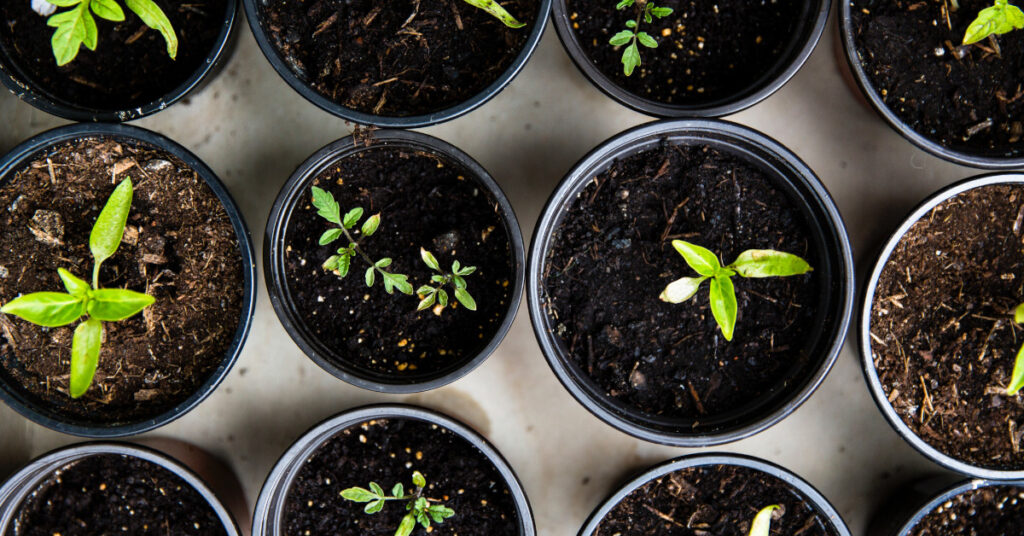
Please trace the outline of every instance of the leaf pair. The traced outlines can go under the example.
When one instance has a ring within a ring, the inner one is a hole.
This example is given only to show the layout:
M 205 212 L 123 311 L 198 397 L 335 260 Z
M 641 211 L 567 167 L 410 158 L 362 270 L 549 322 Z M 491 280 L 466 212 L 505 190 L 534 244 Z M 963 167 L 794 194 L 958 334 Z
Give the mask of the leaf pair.
M 125 20 L 124 11 L 115 0 L 48 0 L 49 3 L 59 7 L 73 7 L 73 9 L 54 14 L 47 21 L 48 26 L 56 28 L 51 40 L 52 49 L 58 66 L 66 65 L 76 58 L 81 46 L 95 51 L 98 43 L 98 29 L 93 15 L 114 22 L 121 22 Z M 161 32 L 166 41 L 168 54 L 172 59 L 176 58 L 178 43 L 177 37 L 169 20 L 162 10 L 151 0 L 125 0 L 125 5 L 138 16 L 148 26 Z
M 641 64 L 640 54 L 638 44 L 650 48 L 657 48 L 658 43 L 650 34 L 637 30 L 641 20 L 649 24 L 656 18 L 661 19 L 674 13 L 672 8 L 656 6 L 653 1 L 649 0 L 643 6 L 640 14 L 636 20 L 629 20 L 625 23 L 627 28 L 617 33 L 609 40 L 609 44 L 616 46 L 628 45 L 623 51 L 621 59 L 626 76 L 630 76 L 637 66 Z M 622 0 L 616 6 L 616 10 L 622 10 L 635 4 L 635 0 Z
M 496 18 L 510 28 L 520 28 L 525 26 L 525 23 L 521 23 L 510 14 L 499 4 L 494 0 L 465 0 L 468 4 L 483 10 Z
M 715 254 L 706 248 L 681 240 L 673 240 L 672 245 L 692 269 L 698 273 L 701 277 L 685 277 L 668 284 L 660 295 L 660 300 L 671 303 L 681 303 L 694 296 L 703 282 L 710 279 L 709 301 L 712 313 L 726 340 L 732 340 L 735 327 L 738 307 L 732 277 L 736 275 L 746 278 L 780 277 L 804 274 L 812 270 L 808 263 L 796 255 L 772 250 L 747 250 L 741 253 L 733 263 L 723 267 Z
M 979 42 L 992 35 L 1004 34 L 1017 29 L 1024 29 L 1024 12 L 1016 6 L 1009 4 L 1007 0 L 995 0 L 994 5 L 980 11 L 976 19 L 968 26 L 963 39 L 963 45 L 969 45 Z
M 456 515 L 453 510 L 440 504 L 433 504 L 421 495 L 427 484 L 424 476 L 418 471 L 413 471 L 412 482 L 416 489 L 412 495 L 405 495 L 403 485 L 399 483 L 395 484 L 391 491 L 391 496 L 386 495 L 382 487 L 373 481 L 369 485 L 369 489 L 358 487 L 349 488 L 342 491 L 341 495 L 344 499 L 359 503 L 367 503 L 363 511 L 368 514 L 374 514 L 382 510 L 386 501 L 397 500 L 407 500 L 406 509 L 409 513 L 404 516 L 394 536 L 409 536 L 415 527 L 417 521 L 425 529 L 430 529 L 431 521 L 441 524 L 446 519 Z
M 456 300 L 469 310 L 473 311 L 477 310 L 477 304 L 466 288 L 467 284 L 464 277 L 476 272 L 476 267 L 472 266 L 463 267 L 458 260 L 453 261 L 451 268 L 451 273 L 446 273 L 441 269 L 437 260 L 431 252 L 421 248 L 420 252 L 422 261 L 430 268 L 439 273 L 431 276 L 431 281 L 438 286 L 424 285 L 415 291 L 422 297 L 416 311 L 421 311 L 434 305 L 435 301 L 445 308 L 448 303 L 448 293 L 442 288 L 451 283 Z

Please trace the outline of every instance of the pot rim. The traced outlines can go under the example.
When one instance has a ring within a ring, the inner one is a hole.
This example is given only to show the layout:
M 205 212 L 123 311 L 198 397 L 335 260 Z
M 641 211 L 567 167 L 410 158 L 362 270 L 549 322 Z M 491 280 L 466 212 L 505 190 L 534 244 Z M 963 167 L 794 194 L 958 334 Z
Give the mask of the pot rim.
M 946 487 L 913 513 L 908 521 L 901 526 L 897 533 L 898 536 L 909 536 L 912 529 L 926 516 L 943 503 L 956 496 L 969 491 L 994 486 L 1013 486 L 1024 487 L 1024 480 L 1000 480 L 968 479 Z

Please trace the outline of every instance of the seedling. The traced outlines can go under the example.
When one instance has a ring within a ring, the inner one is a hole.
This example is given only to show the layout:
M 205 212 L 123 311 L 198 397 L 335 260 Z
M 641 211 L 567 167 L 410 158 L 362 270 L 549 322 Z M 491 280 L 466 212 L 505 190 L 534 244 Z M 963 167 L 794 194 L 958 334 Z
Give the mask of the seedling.
M 59 65 L 66 65 L 76 58 L 82 45 L 91 50 L 95 50 L 99 40 L 99 32 L 93 15 L 114 22 L 124 21 L 124 12 L 116 0 L 46 0 L 51 4 L 60 7 L 72 7 L 46 19 L 46 25 L 56 28 L 50 42 L 53 47 L 53 55 Z M 178 56 L 178 38 L 167 16 L 153 0 L 124 0 L 125 5 L 137 15 L 146 25 L 160 32 L 167 43 L 167 54 L 173 60 Z
M 469 4 L 483 10 L 498 19 L 507 26 L 514 29 L 523 27 L 526 23 L 521 23 L 510 14 L 499 4 L 494 0 L 464 0 Z
M 682 240 L 673 240 L 672 244 L 689 266 L 698 273 L 701 277 L 684 277 L 668 284 L 660 296 L 661 300 L 671 303 L 681 303 L 694 296 L 703 282 L 710 279 L 710 305 L 712 313 L 726 340 L 732 341 L 735 326 L 738 306 L 733 283 L 731 278 L 736 275 L 747 278 L 782 277 L 804 274 L 812 270 L 808 263 L 797 255 L 771 250 L 747 250 L 741 253 L 733 263 L 723 267 L 715 254 L 709 250 Z
M 449 284 L 453 287 L 455 298 L 466 308 L 472 311 L 477 310 L 475 301 L 466 289 L 466 282 L 464 277 L 475 272 L 476 267 L 471 266 L 463 267 L 457 259 L 453 262 L 450 273 L 446 273 L 441 269 L 437 260 L 429 251 L 421 248 L 421 258 L 426 265 L 439 274 L 432 275 L 431 280 L 434 285 L 423 285 L 416 291 L 422 298 L 416 310 L 423 310 L 432 306 L 436 302 L 443 307 L 447 307 L 448 295 L 444 287 Z
M 406 508 L 408 512 L 403 518 L 394 536 L 409 536 L 418 522 L 425 529 L 430 530 L 431 522 L 442 524 L 445 520 L 455 515 L 454 510 L 445 506 L 438 500 L 424 497 L 423 492 L 427 485 L 425 478 L 419 471 L 413 471 L 412 482 L 416 488 L 413 493 L 406 495 L 402 484 L 397 482 L 392 489 L 390 496 L 385 494 L 384 490 L 374 481 L 369 484 L 369 489 L 354 487 L 343 490 L 340 495 L 346 500 L 358 503 L 367 503 L 363 511 L 368 514 L 374 514 L 382 510 L 387 501 L 406 501 Z
M 1024 28 L 1024 11 L 1014 5 L 1008 3 L 1008 0 L 994 0 L 994 4 L 980 11 L 976 19 L 968 26 L 963 39 L 963 44 L 968 45 L 976 43 L 991 36 L 1004 34 L 1014 30 Z
M 631 6 L 636 6 L 637 15 L 635 19 L 626 21 L 626 29 L 617 33 L 609 40 L 609 44 L 616 46 L 629 45 L 623 49 L 622 60 L 625 75 L 630 76 L 636 67 L 641 64 L 640 54 L 638 44 L 650 48 L 657 48 L 658 44 L 655 38 L 643 31 L 639 31 L 640 22 L 651 24 L 655 18 L 660 19 L 668 16 L 673 13 L 673 8 L 656 6 L 653 0 L 620 0 L 616 7 L 617 10 L 623 10 Z
M 72 341 L 70 379 L 70 394 L 74 399 L 82 396 L 90 387 L 97 368 L 103 334 L 103 322 L 121 321 L 135 315 L 156 301 L 152 296 L 125 289 L 104 289 L 99 287 L 99 273 L 101 264 L 115 253 L 121 241 L 132 201 L 133 193 L 131 179 L 125 179 L 115 189 L 101 211 L 91 231 L 89 245 L 94 259 L 92 286 L 63 268 L 58 268 L 58 273 L 68 293 L 40 292 L 24 295 L 9 302 L 0 308 L 0 312 L 17 316 L 32 323 L 46 327 L 64 326 L 86 317 L 75 329 Z
M 762 509 L 756 514 L 751 526 L 749 533 L 749 536 L 769 536 L 770 532 L 770 525 L 776 511 L 780 511 L 781 507 L 778 505 L 771 505 Z
M 1012 373 L 1010 383 L 1006 391 L 1008 395 L 1012 396 L 1017 394 L 1024 386 L 1024 346 L 1023 344 L 1016 355 L 1015 364 Z M 1016 307 L 1014 314 L 1014 321 L 1018 324 L 1024 324 L 1024 302 Z

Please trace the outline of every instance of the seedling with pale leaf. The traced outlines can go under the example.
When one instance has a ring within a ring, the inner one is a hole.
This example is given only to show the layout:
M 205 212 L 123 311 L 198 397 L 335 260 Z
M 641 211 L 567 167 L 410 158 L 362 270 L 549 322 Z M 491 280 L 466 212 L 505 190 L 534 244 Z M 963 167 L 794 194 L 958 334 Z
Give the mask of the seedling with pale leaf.
M 638 44 L 648 48 L 657 48 L 658 44 L 655 38 L 646 32 L 638 30 L 641 22 L 651 24 L 655 18 L 659 19 L 667 17 L 673 13 L 673 9 L 668 7 L 660 7 L 655 5 L 654 0 L 620 0 L 616 7 L 617 11 L 636 5 L 637 17 L 626 22 L 626 29 L 617 33 L 609 40 L 609 44 L 616 46 L 628 45 L 623 49 L 622 62 L 625 76 L 630 76 L 636 67 L 642 64 Z
M 1006 391 L 1008 395 L 1012 396 L 1017 394 L 1024 386 L 1024 346 L 1023 344 L 1016 354 L 1015 363 L 1012 373 L 1010 383 Z M 1014 322 L 1019 325 L 1024 324 L 1024 302 L 1015 308 L 1014 315 Z
M 499 20 L 508 27 L 515 29 L 524 27 L 525 23 L 520 22 L 510 14 L 495 0 L 464 0 L 469 4 L 486 12 Z
M 476 271 L 476 266 L 462 266 L 458 260 L 453 261 L 451 272 L 447 273 L 441 269 L 437 260 L 429 251 L 421 248 L 420 252 L 423 262 L 434 271 L 439 272 L 431 277 L 432 285 L 423 285 L 416 291 L 421 299 L 417 310 L 424 310 L 434 305 L 435 301 L 444 308 L 448 303 L 448 294 L 443 288 L 448 285 L 452 286 L 456 300 L 469 310 L 475 311 L 477 307 L 475 301 L 466 289 L 467 284 L 464 278 Z
M 419 471 L 413 471 L 412 480 L 415 489 L 411 494 L 406 494 L 403 485 L 399 483 L 395 484 L 391 490 L 391 495 L 387 495 L 381 486 L 374 482 L 369 483 L 369 489 L 354 487 L 343 490 L 340 495 L 346 500 L 358 503 L 367 503 L 363 511 L 368 514 L 375 514 L 383 509 L 387 501 L 406 501 L 406 508 L 408 512 L 403 518 L 394 536 L 410 536 L 417 523 L 429 531 L 431 527 L 431 521 L 441 525 L 445 520 L 455 515 L 454 510 L 445 506 L 438 500 L 424 497 L 423 493 L 427 485 L 425 478 Z
M 121 22 L 125 20 L 125 13 L 116 0 L 47 0 L 48 3 L 58 7 L 67 7 L 71 9 L 54 14 L 47 19 L 47 25 L 56 28 L 51 40 L 51 45 L 58 66 L 66 65 L 75 59 L 83 45 L 90 50 L 96 51 L 98 43 L 98 28 L 94 16 L 113 22 Z M 167 54 L 173 59 L 177 58 L 178 40 L 173 27 L 167 16 L 153 0 L 124 0 L 126 7 L 137 15 L 147 26 L 160 32 L 166 41 Z
M 762 509 L 756 514 L 751 526 L 748 536 L 769 536 L 770 532 L 770 527 L 773 517 L 778 517 L 775 512 L 781 513 L 782 509 L 780 505 L 771 505 Z
M 994 4 L 980 11 L 976 19 L 968 26 L 963 39 L 963 45 L 969 45 L 979 42 L 991 36 L 1004 34 L 1017 29 L 1024 29 L 1024 12 L 1018 7 L 1008 3 L 1008 0 L 994 0 Z

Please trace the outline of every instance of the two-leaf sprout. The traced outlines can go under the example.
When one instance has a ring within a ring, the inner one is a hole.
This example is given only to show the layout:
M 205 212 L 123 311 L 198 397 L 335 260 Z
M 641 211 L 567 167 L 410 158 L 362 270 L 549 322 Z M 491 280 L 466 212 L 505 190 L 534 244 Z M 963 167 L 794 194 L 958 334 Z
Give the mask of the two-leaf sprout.
M 690 267 L 698 273 L 700 277 L 683 277 L 669 284 L 660 295 L 661 300 L 671 303 L 681 303 L 694 296 L 703 282 L 710 279 L 710 304 L 712 313 L 726 340 L 732 340 L 735 327 L 738 307 L 732 277 L 736 275 L 747 278 L 783 277 L 803 274 L 813 270 L 805 260 L 795 255 L 773 250 L 747 250 L 741 253 L 733 263 L 723 267 L 715 254 L 706 248 L 681 240 L 675 240 L 671 243 Z
M 50 16 L 46 25 L 56 28 L 51 40 L 52 49 L 58 66 L 66 65 L 76 58 L 82 45 L 91 50 L 95 51 L 98 44 L 98 29 L 94 16 L 113 22 L 121 22 L 125 20 L 125 13 L 116 0 L 47 0 L 48 3 L 58 7 L 73 8 Z M 147 26 L 160 32 L 166 41 L 168 55 L 175 60 L 178 47 L 178 40 L 171 23 L 159 6 L 152 0 L 124 0 L 126 7 L 137 15 Z
M 75 328 L 72 340 L 70 380 L 70 394 L 74 399 L 82 396 L 92 383 L 98 363 L 103 335 L 103 322 L 121 321 L 135 315 L 156 301 L 151 296 L 125 289 L 104 289 L 99 286 L 100 265 L 115 253 L 121 241 L 131 205 L 133 193 L 131 179 L 125 179 L 115 189 L 101 211 L 91 231 L 89 245 L 94 261 L 92 285 L 59 267 L 58 273 L 68 293 L 50 292 L 38 292 L 21 296 L 0 307 L 0 313 L 12 314 L 32 323 L 46 327 L 66 326 L 86 316 L 88 317 Z
M 968 26 L 963 39 L 963 44 L 968 45 L 976 43 L 993 35 L 1001 35 L 1017 29 L 1024 29 L 1024 12 L 1018 7 L 1008 3 L 1008 0 L 994 0 L 994 4 L 980 11 L 976 19 Z
M 617 33 L 609 40 L 609 44 L 616 46 L 628 45 L 623 49 L 622 62 L 625 75 L 630 76 L 636 67 L 641 64 L 640 54 L 638 44 L 651 48 L 657 48 L 658 44 L 654 37 L 643 31 L 639 31 L 640 22 L 652 23 L 655 18 L 660 19 L 673 14 L 673 9 L 668 7 L 660 7 L 655 5 L 654 0 L 620 0 L 616 7 L 618 11 L 637 5 L 637 17 L 626 22 L 626 29 Z
M 394 536 L 410 536 L 417 523 L 429 531 L 432 522 L 440 524 L 446 519 L 456 515 L 452 509 L 445 506 L 437 500 L 424 497 L 423 492 L 427 485 L 425 478 L 419 471 L 413 471 L 412 480 L 416 490 L 407 495 L 402 484 L 397 482 L 392 489 L 390 497 L 376 482 L 369 483 L 369 489 L 354 487 L 343 490 L 340 494 L 344 499 L 359 503 L 367 503 L 363 511 L 368 514 L 374 514 L 382 510 L 387 501 L 406 501 L 406 508 L 408 512 L 403 518 Z
M 751 525 L 748 536 L 769 536 L 771 522 L 776 511 L 781 511 L 781 505 L 771 505 L 761 509 L 756 515 Z

